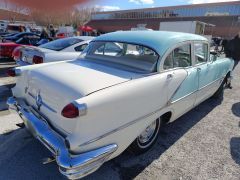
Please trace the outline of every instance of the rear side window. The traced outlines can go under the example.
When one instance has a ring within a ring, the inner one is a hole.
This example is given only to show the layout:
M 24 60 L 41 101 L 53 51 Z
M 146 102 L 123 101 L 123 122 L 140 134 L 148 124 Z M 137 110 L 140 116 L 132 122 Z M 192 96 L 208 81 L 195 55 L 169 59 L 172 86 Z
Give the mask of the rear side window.
M 83 40 L 76 38 L 63 38 L 65 39 L 60 39 L 53 41 L 50 42 L 42 45 L 39 47 L 49 49 L 51 50 L 60 51 L 66 48 L 78 43 L 83 41 Z
M 196 43 L 194 44 L 195 60 L 195 64 L 199 64 L 204 63 L 208 61 L 208 44 L 204 43 Z
M 75 51 L 79 52 L 83 52 L 83 50 L 89 45 L 87 44 L 83 44 L 74 48 L 75 50 Z
M 191 60 L 191 46 L 190 44 L 186 44 L 176 48 L 167 56 L 164 62 L 163 69 L 165 70 L 180 67 L 188 67 L 192 65 Z

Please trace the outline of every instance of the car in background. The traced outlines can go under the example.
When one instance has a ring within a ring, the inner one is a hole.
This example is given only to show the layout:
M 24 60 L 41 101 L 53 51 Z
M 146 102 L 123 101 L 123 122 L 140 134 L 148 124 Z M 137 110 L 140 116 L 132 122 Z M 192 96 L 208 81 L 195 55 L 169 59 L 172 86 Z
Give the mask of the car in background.
M 72 26 L 63 26 L 59 27 L 59 28 L 56 34 L 56 37 L 59 38 L 73 37 L 74 35 L 74 30 Z
M 12 88 L 13 97 L 8 98 L 9 109 L 19 114 L 27 128 L 36 138 L 52 152 L 61 173 L 70 179 L 78 179 L 95 171 L 105 162 L 119 155 L 128 148 L 135 154 L 143 153 L 150 149 L 155 143 L 159 134 L 162 125 L 172 122 L 210 97 L 222 98 L 224 87 L 231 74 L 234 65 L 233 59 L 210 56 L 208 40 L 202 36 L 193 34 L 161 31 L 120 31 L 100 36 L 93 40 L 77 60 L 42 64 L 32 66 L 18 67 L 8 72 L 13 76 L 17 76 L 18 80 L 16 86 Z
M 30 47 L 24 46 L 24 47 L 20 49 L 19 57 L 14 57 L 18 65 L 23 66 L 25 65 L 36 64 L 51 62 L 58 61 L 62 61 L 76 59 L 80 54 L 88 45 L 90 41 L 94 39 L 94 37 L 88 36 L 74 36 L 76 37 L 72 37 L 55 40 L 51 42 L 41 45 L 37 47 Z
M 20 38 L 15 42 L 10 42 L 0 43 L 0 57 L 9 58 L 14 58 L 14 54 L 16 56 L 17 51 L 19 47 L 26 46 L 34 46 L 39 45 L 40 41 L 41 43 L 40 37 L 36 36 L 25 36 Z
M 40 35 L 35 33 L 27 32 L 20 32 L 22 33 L 18 33 L 16 34 L 10 35 L 3 37 L 2 42 L 10 42 L 8 41 L 14 42 L 20 39 L 21 38 L 40 38 Z
M 8 24 L 6 28 L 6 31 L 12 33 L 18 33 L 22 31 L 22 30 L 25 31 L 26 29 L 25 25 L 23 24 L 13 23 L 15 24 Z

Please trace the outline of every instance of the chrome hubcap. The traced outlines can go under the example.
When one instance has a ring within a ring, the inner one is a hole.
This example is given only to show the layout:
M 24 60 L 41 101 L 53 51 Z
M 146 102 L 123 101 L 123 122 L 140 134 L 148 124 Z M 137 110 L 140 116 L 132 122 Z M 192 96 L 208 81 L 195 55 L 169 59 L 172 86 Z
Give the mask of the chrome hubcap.
M 151 125 L 150 125 L 142 132 L 138 138 L 139 142 L 141 143 L 145 143 L 149 141 L 152 137 L 155 131 L 156 126 L 157 124 L 155 120 Z

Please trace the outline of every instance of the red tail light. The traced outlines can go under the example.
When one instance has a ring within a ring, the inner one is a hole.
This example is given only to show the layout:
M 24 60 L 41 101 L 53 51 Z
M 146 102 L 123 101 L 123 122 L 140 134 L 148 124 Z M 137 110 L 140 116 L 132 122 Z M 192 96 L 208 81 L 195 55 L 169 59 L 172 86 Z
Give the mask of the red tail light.
M 14 68 L 9 69 L 7 71 L 7 75 L 13 77 L 14 77 L 16 76 L 16 72 Z
M 78 116 L 79 116 L 79 112 L 78 107 L 76 107 L 73 103 L 69 103 L 71 104 L 66 105 L 63 109 L 61 113 L 62 115 L 63 116 L 67 118 L 74 118 Z
M 64 38 L 65 36 L 65 34 L 64 33 L 61 33 L 57 34 L 57 37 L 60 38 Z
M 18 47 L 16 48 L 15 48 L 12 54 L 12 56 L 14 60 L 18 60 L 22 55 L 22 52 L 19 50 L 22 48 Z
M 39 56 L 33 56 L 33 63 L 35 64 L 39 64 L 43 63 L 43 58 Z

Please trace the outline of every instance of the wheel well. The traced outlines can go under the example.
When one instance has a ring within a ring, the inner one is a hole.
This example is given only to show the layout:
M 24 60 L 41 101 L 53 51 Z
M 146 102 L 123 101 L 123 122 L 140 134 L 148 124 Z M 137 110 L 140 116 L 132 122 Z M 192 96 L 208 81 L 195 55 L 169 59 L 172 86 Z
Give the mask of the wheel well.
M 170 120 L 172 116 L 172 112 L 168 111 L 170 112 L 167 112 L 160 116 L 161 123 L 162 125 L 168 123 Z
M 226 75 L 224 79 L 224 82 L 227 83 L 227 77 L 228 79 L 231 75 L 231 71 L 229 71 Z

